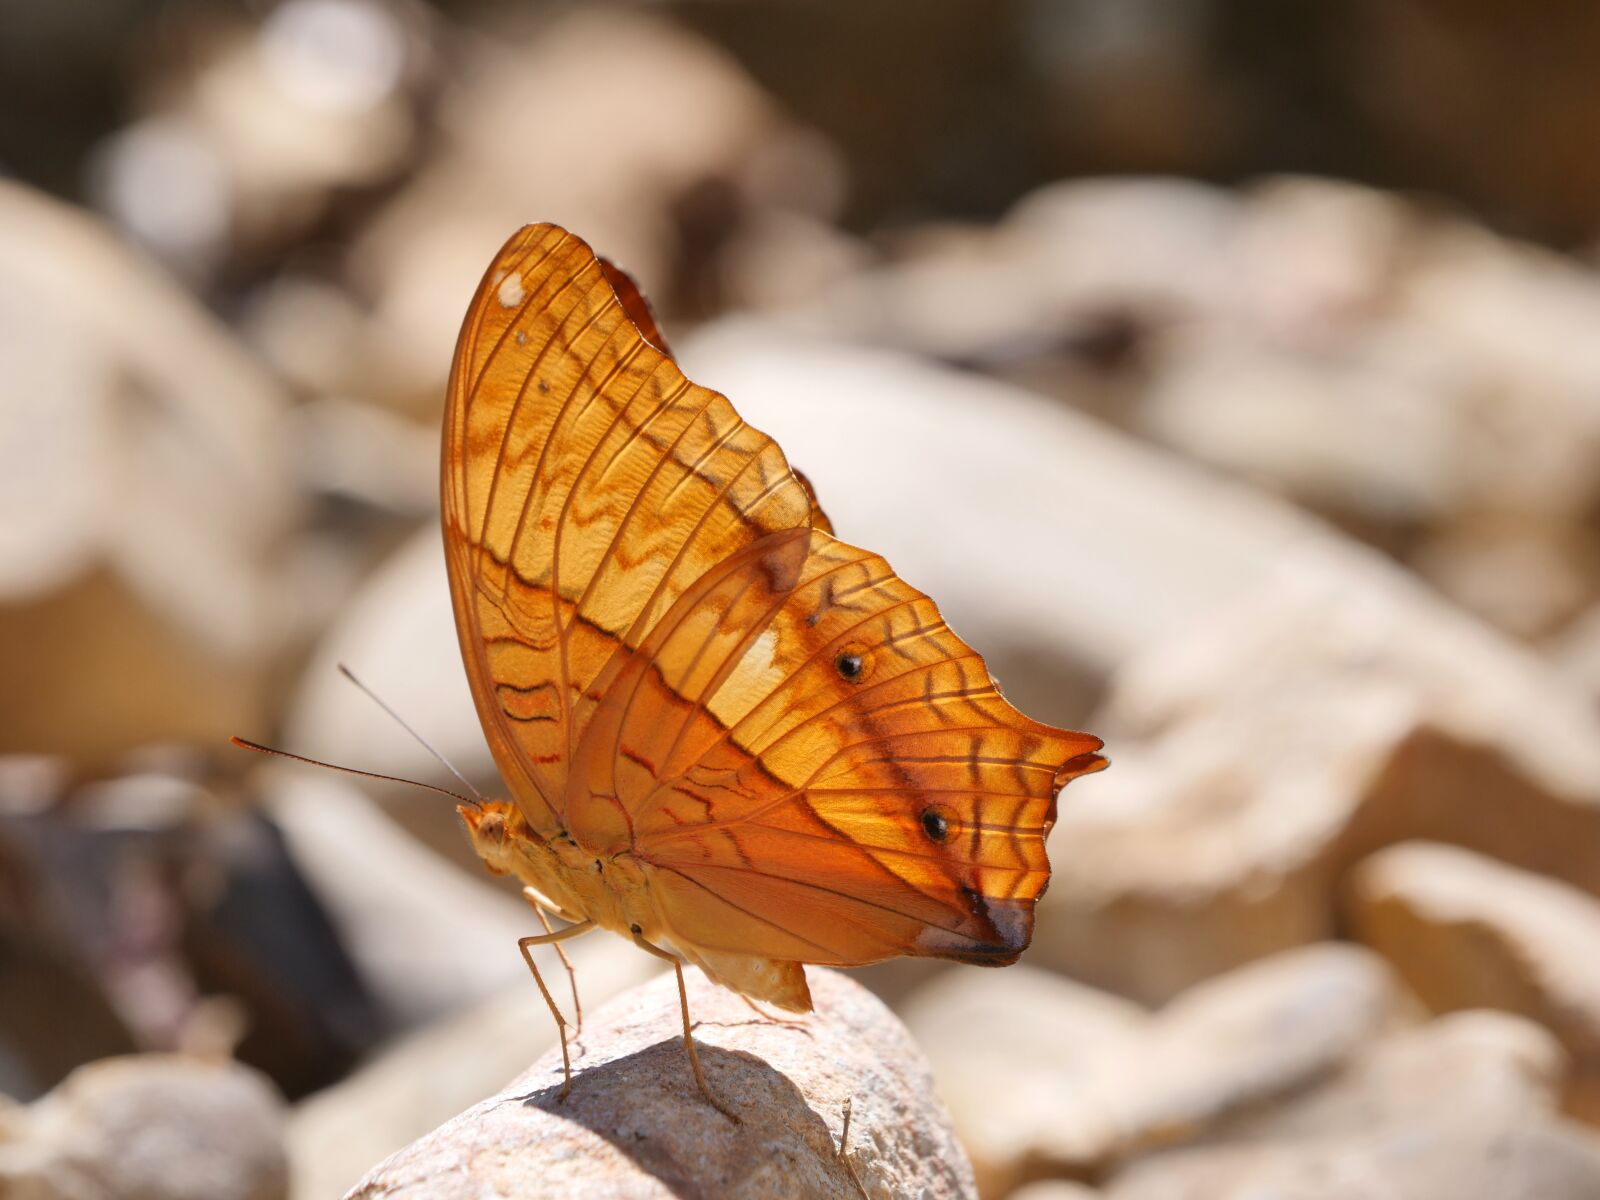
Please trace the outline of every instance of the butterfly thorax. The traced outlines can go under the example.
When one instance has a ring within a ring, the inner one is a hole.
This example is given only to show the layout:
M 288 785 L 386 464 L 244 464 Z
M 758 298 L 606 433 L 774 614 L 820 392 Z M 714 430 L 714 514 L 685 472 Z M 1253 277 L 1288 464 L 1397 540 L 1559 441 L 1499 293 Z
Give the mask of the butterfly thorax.
M 647 877 L 631 850 L 598 858 L 567 833 L 547 838 L 531 827 L 519 809 L 505 801 L 490 800 L 478 808 L 459 807 L 475 849 L 493 874 L 511 874 L 533 889 L 539 898 L 566 920 L 588 920 L 630 938 L 635 931 L 647 941 L 701 967 L 714 982 L 797 1013 L 811 1010 L 811 1002 L 801 963 L 772 960 L 762 956 L 712 952 L 671 937 L 651 902 Z
M 548 837 L 533 829 L 517 806 L 493 799 L 479 809 L 461 808 L 476 852 L 494 874 L 513 874 L 562 915 L 574 921 L 591 920 L 600 926 L 628 936 L 636 925 L 651 940 L 657 923 L 649 904 L 645 879 L 631 853 L 598 855 L 564 831 Z

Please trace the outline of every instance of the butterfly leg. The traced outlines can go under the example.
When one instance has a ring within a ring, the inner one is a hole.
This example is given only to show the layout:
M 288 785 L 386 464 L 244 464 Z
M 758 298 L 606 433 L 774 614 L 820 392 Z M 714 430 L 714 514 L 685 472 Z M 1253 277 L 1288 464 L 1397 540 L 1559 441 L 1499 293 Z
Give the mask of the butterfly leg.
M 577 986 L 575 969 L 563 945 L 556 941 L 554 948 L 569 978 L 569 984 L 574 1005 L 575 1013 L 573 1024 L 575 1036 L 581 1035 L 583 1022 L 583 1012 Z M 523 896 L 534 910 L 547 935 L 553 934 L 553 930 L 541 898 L 531 887 L 524 887 Z
M 677 957 L 645 941 L 639 928 L 635 926 L 631 931 L 634 942 L 642 949 L 655 956 L 671 963 L 675 971 L 683 1025 L 683 1038 L 692 1070 L 700 1092 L 711 1105 L 736 1124 L 742 1124 L 741 1118 L 737 1114 L 714 1095 L 706 1081 L 698 1056 L 693 1038 L 682 965 Z
M 747 996 L 742 993 L 736 993 L 744 1004 L 759 1017 L 769 1023 L 794 1028 L 803 1028 L 807 1022 L 802 1018 L 787 1018 L 766 1012 Z
M 853 1103 L 852 1099 L 847 1099 L 843 1111 L 843 1120 L 837 1156 L 857 1191 L 864 1199 L 868 1200 L 868 1195 L 848 1156 L 848 1146 Z
M 571 1090 L 572 1078 L 567 1038 L 567 1024 L 542 978 L 531 953 L 533 947 L 558 943 L 569 938 L 577 936 L 595 927 L 593 921 L 584 921 L 556 932 L 543 935 L 533 935 L 519 939 L 518 945 L 540 991 L 556 1022 L 563 1060 L 564 1082 L 558 1099 L 565 1099 Z

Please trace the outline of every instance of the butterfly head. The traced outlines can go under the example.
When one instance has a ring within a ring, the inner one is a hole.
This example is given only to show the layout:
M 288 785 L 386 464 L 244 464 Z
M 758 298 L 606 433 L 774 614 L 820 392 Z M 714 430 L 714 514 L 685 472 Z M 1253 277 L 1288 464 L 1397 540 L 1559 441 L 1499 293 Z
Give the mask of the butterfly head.
M 465 823 L 474 849 L 493 873 L 502 875 L 511 869 L 507 861 L 520 815 L 514 806 L 502 800 L 488 800 L 478 806 L 458 805 L 457 810 Z

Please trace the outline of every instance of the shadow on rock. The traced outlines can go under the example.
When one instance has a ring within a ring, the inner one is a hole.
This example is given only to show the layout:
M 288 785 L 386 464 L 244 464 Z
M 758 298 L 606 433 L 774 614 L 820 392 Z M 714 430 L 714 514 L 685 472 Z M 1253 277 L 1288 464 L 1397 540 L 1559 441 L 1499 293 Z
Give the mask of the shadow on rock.
M 697 1043 L 703 1069 L 714 1093 L 741 1116 L 738 1125 L 719 1112 L 698 1092 L 681 1039 L 674 1039 L 586 1068 L 575 1058 L 572 1091 L 561 1100 L 559 1065 L 552 1084 L 518 1098 L 523 1106 L 584 1127 L 626 1156 L 642 1171 L 658 1179 L 672 1194 L 690 1200 L 721 1195 L 738 1180 L 748 1186 L 753 1174 L 771 1172 L 774 1185 L 805 1177 L 811 1189 L 804 1195 L 858 1195 L 837 1155 L 837 1142 L 827 1119 L 812 1108 L 794 1082 L 763 1059 L 751 1053 Z M 783 1031 L 799 1040 L 808 1037 L 806 1029 Z
M 852 1167 L 868 1197 L 918 1196 L 928 1200 L 976 1200 L 971 1168 L 954 1136 L 923 1059 L 903 1027 L 877 999 L 836 972 L 814 969 L 807 973 L 817 1009 L 797 1023 L 753 1019 L 737 996 L 693 974 L 688 978 L 689 1010 L 699 1019 L 694 1037 L 709 1086 L 741 1119 L 732 1121 L 700 1095 L 682 1042 L 678 994 L 670 972 L 619 996 L 591 1017 L 573 1048 L 574 1087 L 563 1101 L 560 1054 L 549 1052 L 510 1085 L 383 1161 L 349 1194 L 350 1198 L 461 1200 L 487 1195 L 561 1198 L 578 1195 L 664 1200 L 858 1200 Z M 837 1148 L 847 1104 L 853 1113 L 846 1165 Z

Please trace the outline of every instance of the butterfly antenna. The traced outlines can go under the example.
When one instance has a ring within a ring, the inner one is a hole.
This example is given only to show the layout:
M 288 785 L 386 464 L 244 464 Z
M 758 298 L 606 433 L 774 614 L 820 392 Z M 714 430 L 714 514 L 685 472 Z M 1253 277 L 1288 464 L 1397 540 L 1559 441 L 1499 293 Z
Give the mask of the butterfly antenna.
M 338 670 L 390 716 L 425 749 L 431 754 L 482 803 L 486 799 L 463 774 L 439 751 L 428 742 L 391 707 L 363 682 L 343 663 L 338 663 Z
M 335 764 L 263 745 L 237 736 L 231 736 L 230 741 L 234 746 L 256 752 L 285 758 L 305 764 L 368 778 L 410 785 L 450 797 L 473 808 L 482 808 L 482 796 L 475 800 L 456 792 L 424 782 Z

